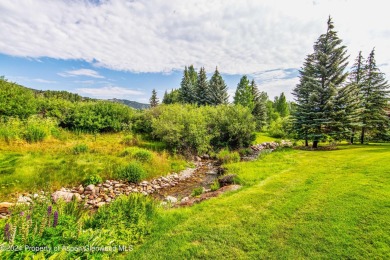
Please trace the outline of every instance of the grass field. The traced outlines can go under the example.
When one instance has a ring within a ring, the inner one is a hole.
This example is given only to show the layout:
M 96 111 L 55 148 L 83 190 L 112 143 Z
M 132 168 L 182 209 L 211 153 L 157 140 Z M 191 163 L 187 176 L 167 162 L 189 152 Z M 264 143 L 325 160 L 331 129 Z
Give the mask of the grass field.
M 240 190 L 215 198 L 190 208 L 173 209 L 161 212 L 159 219 L 155 222 L 152 234 L 143 245 L 138 247 L 126 257 L 132 259 L 258 259 L 266 258 L 277 259 L 316 259 L 320 258 L 333 259 L 343 258 L 356 259 L 390 259 L 390 144 L 372 144 L 363 146 L 340 146 L 338 150 L 330 151 L 311 151 L 287 150 L 268 154 L 253 162 L 244 162 L 227 165 L 230 173 L 236 173 L 245 187 Z
M 174 171 L 178 171 L 185 168 L 187 164 L 180 156 L 171 156 L 161 149 L 161 144 L 151 142 L 139 141 L 138 146 L 130 146 L 123 143 L 126 135 L 122 133 L 114 134 L 103 134 L 96 136 L 88 134 L 77 135 L 71 132 L 64 132 L 61 139 L 50 138 L 38 143 L 30 143 L 20 140 L 16 140 L 10 143 L 0 140 L 0 193 L 1 201 L 9 199 L 17 192 L 35 192 L 41 190 L 53 190 L 58 189 L 62 186 L 78 185 L 87 177 L 93 175 L 99 175 L 104 179 L 115 178 L 115 173 L 118 167 L 124 166 L 137 159 L 125 153 L 126 149 L 140 150 L 144 146 L 151 154 L 151 160 L 147 162 L 140 162 L 147 173 L 147 178 L 164 175 Z M 86 148 L 82 150 L 75 149 L 81 146 Z

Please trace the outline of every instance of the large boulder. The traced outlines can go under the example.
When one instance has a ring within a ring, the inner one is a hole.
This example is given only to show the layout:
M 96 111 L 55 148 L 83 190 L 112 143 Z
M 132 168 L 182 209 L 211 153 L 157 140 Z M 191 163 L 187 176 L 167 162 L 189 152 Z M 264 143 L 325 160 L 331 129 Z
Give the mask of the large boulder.
M 234 180 L 236 177 L 236 175 L 234 174 L 229 174 L 221 176 L 218 179 L 218 181 L 220 185 L 220 187 L 231 185 L 235 183 Z
M 56 202 L 60 199 L 62 199 L 66 202 L 68 202 L 72 201 L 73 197 L 76 201 L 80 201 L 81 199 L 81 195 L 77 193 L 68 192 L 64 191 L 57 191 L 52 194 L 52 199 L 55 203 Z
M 15 205 L 13 204 L 15 203 L 4 202 L 0 202 L 0 213 L 6 213 L 8 214 L 9 212 L 9 208 Z

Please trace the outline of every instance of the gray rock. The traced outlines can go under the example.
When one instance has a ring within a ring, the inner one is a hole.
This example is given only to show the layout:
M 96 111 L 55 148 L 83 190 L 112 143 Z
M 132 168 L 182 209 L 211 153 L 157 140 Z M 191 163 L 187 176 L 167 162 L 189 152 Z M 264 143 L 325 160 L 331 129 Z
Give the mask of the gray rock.
M 30 197 L 26 196 L 19 196 L 18 201 L 17 199 L 17 203 L 26 203 L 28 204 L 32 202 L 32 199 Z
M 91 184 L 85 187 L 86 192 L 87 191 L 93 191 L 95 189 L 95 185 L 93 184 Z
M 173 203 L 177 203 L 177 201 L 178 201 L 176 197 L 170 196 L 168 196 L 164 199 L 168 202 Z
M 72 199 L 74 196 L 77 201 L 81 200 L 81 195 L 77 193 L 74 193 L 62 191 L 57 191 L 52 194 L 52 199 L 55 203 L 56 202 L 60 199 L 62 199 L 66 202 L 68 202 L 72 201 Z

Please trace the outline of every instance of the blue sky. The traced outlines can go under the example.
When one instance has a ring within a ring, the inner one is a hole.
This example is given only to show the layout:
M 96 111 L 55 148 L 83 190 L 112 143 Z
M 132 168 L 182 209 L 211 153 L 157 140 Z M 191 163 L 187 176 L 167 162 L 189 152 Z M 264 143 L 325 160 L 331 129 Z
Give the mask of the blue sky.
M 36 0 L 2 0 L 0 4 L 0 73 L 10 80 L 29 87 L 39 89 L 66 90 L 86 96 L 100 98 L 122 98 L 147 103 L 153 88 L 157 89 L 160 99 L 165 91 L 179 86 L 184 66 L 192 64 L 197 68 L 205 67 L 210 76 L 217 65 L 229 88 L 229 93 L 232 98 L 240 77 L 245 74 L 255 79 L 260 89 L 272 98 L 284 91 L 291 101 L 291 91 L 298 81 L 297 73 L 307 54 L 311 53 L 313 44 L 320 34 L 325 32 L 327 18 L 331 14 L 340 37 L 347 47 L 351 63 L 361 49 L 365 57 L 375 46 L 377 62 L 384 73 L 390 74 L 390 31 L 387 27 L 390 23 L 386 1 L 376 0 L 369 1 L 357 0 L 275 0 L 271 1 L 231 0 L 191 0 L 187 1 L 175 0 L 166 1 L 160 0 L 143 1 L 139 0 L 58 0 L 54 1 Z

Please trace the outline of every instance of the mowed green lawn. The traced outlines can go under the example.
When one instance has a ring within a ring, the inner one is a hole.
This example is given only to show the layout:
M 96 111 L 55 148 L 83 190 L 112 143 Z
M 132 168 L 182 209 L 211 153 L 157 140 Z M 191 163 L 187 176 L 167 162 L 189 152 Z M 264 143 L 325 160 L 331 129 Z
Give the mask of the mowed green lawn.
M 131 259 L 259 259 L 263 258 L 280 259 L 314 259 L 319 258 L 336 259 L 340 258 L 363 259 L 390 259 L 390 144 L 371 144 L 363 146 L 340 146 L 338 150 L 330 151 L 312 151 L 286 150 L 266 155 L 254 162 L 245 162 L 228 165 L 229 172 L 237 174 L 244 185 L 243 189 L 210 200 L 189 208 L 162 210 L 161 215 L 154 225 L 152 233 L 142 245 L 126 256 Z

